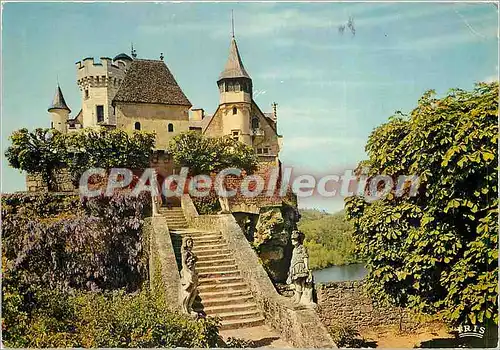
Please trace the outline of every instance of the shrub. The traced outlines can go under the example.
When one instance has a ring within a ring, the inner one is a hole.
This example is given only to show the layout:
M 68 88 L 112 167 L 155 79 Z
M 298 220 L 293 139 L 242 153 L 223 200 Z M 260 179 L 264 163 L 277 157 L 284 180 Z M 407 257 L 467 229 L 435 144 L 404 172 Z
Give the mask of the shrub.
M 329 329 L 330 335 L 331 333 L 332 338 L 338 347 L 356 348 L 360 348 L 365 342 L 356 328 L 349 324 L 345 325 L 341 325 L 335 324 L 337 325 L 332 325 Z
M 150 199 L 146 194 L 136 197 L 116 193 L 113 197 L 99 197 L 76 203 L 73 195 L 65 199 L 61 196 L 44 195 L 30 204 L 20 196 L 7 197 L 2 208 L 3 225 L 2 243 L 6 272 L 16 276 L 25 284 L 42 285 L 51 288 L 59 287 L 64 289 L 73 288 L 92 290 L 105 290 L 120 288 L 125 288 L 132 291 L 137 289 L 147 277 L 147 246 L 141 232 L 144 216 L 148 215 Z M 46 204 L 47 208 L 38 213 L 36 209 L 42 204 Z M 73 211 L 66 212 L 68 203 L 74 205 Z M 51 198 L 58 200 L 49 205 Z M 37 198 L 30 194 L 27 198 Z
M 195 320 L 189 317 L 167 311 L 147 292 L 132 294 L 126 294 L 121 291 L 116 291 L 111 293 L 77 292 L 70 294 L 57 290 L 37 289 L 31 288 L 29 297 L 30 303 L 23 304 L 31 306 L 22 314 L 12 315 L 12 298 L 8 299 L 4 315 L 8 319 L 23 322 L 4 322 L 4 343 L 9 347 L 35 347 L 39 348 L 52 347 L 126 347 L 215 347 L 218 342 L 218 321 L 211 319 Z M 18 298 L 28 298 L 28 294 L 22 295 L 18 294 Z

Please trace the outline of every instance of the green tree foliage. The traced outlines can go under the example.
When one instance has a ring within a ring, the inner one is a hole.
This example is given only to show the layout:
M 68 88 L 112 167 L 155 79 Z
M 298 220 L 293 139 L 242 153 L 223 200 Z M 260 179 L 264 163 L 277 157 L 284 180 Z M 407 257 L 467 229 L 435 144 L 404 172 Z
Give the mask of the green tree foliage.
M 40 173 L 45 181 L 51 186 L 52 184 L 52 170 L 59 166 L 61 162 L 61 158 L 66 154 L 64 143 L 64 135 L 57 131 L 52 129 L 36 129 L 32 132 L 30 132 L 24 128 L 14 132 L 10 137 L 12 143 L 4 153 L 9 163 L 13 168 L 20 169 L 29 173 Z
M 345 205 L 347 216 L 355 228 L 354 238 L 361 251 L 368 259 L 368 284 L 373 294 L 381 299 L 425 313 L 437 313 L 453 325 L 463 322 L 481 323 L 491 321 L 498 323 L 498 200 L 497 191 L 498 151 L 498 83 L 480 83 L 471 91 L 451 90 L 447 96 L 437 100 L 431 90 L 420 98 L 416 108 L 407 116 L 399 113 L 373 131 L 366 146 L 369 160 L 360 165 L 369 167 L 369 175 L 382 174 L 393 176 L 416 174 L 420 177 L 421 184 L 416 196 L 410 197 L 406 186 L 403 197 L 398 197 L 391 193 L 384 199 L 369 203 L 360 197 L 347 198 Z
M 52 129 L 43 129 L 39 128 L 30 133 L 26 128 L 15 131 L 10 137 L 12 143 L 4 153 L 11 167 L 30 173 L 41 173 L 50 188 L 53 184 L 52 176 L 54 170 L 60 167 L 67 167 L 77 184 L 82 173 L 89 168 L 101 167 L 107 169 L 115 167 L 124 167 L 134 169 L 142 169 L 149 166 L 149 161 L 155 138 L 154 134 L 136 131 L 130 134 L 122 130 L 94 129 L 83 129 L 73 133 L 64 134 Z
M 335 265 L 344 265 L 363 261 L 355 252 L 355 245 L 352 236 L 353 226 L 345 220 L 343 211 L 333 214 L 328 213 L 312 209 L 304 209 L 300 211 L 301 218 L 298 224 L 298 228 L 305 234 L 305 246 L 307 247 L 310 260 L 310 265 L 312 269 L 319 269 Z
M 175 136 L 171 141 L 169 146 L 168 151 L 173 157 L 175 163 L 183 167 L 188 167 L 191 175 L 203 174 L 208 175 L 213 172 L 218 172 L 227 168 L 236 168 L 244 170 L 248 173 L 252 173 L 257 168 L 257 156 L 252 148 L 240 142 L 228 137 L 220 137 L 216 138 L 206 137 L 197 132 L 186 132 Z

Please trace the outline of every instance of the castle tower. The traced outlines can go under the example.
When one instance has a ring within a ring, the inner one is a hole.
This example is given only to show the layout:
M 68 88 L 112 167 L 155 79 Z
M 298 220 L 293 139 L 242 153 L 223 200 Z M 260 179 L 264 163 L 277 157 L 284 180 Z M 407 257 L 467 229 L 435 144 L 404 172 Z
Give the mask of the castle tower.
M 67 122 L 69 114 L 71 111 L 66 103 L 60 87 L 58 83 L 58 85 L 53 100 L 51 104 L 48 109 L 51 116 L 51 128 L 55 129 L 62 133 L 67 133 Z
M 236 41 L 233 34 L 231 41 L 228 60 L 217 82 L 219 89 L 220 96 L 219 109 L 222 113 L 223 117 L 223 135 L 230 135 L 234 138 L 247 144 L 252 146 L 251 129 L 251 121 L 252 89 L 252 80 L 243 65 Z
M 112 59 L 107 57 L 101 57 L 99 63 L 95 63 L 92 57 L 86 58 L 82 61 L 76 62 L 77 76 L 77 83 L 82 93 L 82 115 L 83 127 L 88 127 L 100 125 L 116 125 L 116 118 L 112 104 L 113 97 L 114 97 L 125 76 L 126 71 L 133 59 L 123 52 Z

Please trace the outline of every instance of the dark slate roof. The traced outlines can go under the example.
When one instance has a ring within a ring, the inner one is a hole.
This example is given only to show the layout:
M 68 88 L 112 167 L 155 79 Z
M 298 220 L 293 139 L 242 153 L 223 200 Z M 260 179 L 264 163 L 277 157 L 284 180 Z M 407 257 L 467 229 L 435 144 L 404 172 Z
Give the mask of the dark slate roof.
M 243 65 L 236 42 L 235 38 L 233 37 L 230 45 L 229 56 L 223 71 L 222 72 L 219 77 L 219 80 L 229 78 L 242 78 L 242 77 L 250 79 L 249 75 L 246 71 Z
M 112 102 L 144 103 L 192 106 L 190 102 L 180 88 L 171 72 L 162 60 L 155 60 L 135 59 L 132 62 L 121 85 Z
M 80 124 L 81 126 L 82 122 L 82 108 L 77 115 L 72 119 L 68 119 L 67 124 L 73 125 Z
M 66 110 L 69 112 L 71 112 L 70 108 L 67 105 L 59 85 L 58 85 L 52 102 L 48 109 L 49 112 L 54 109 L 61 109 Z
M 118 55 L 114 57 L 113 61 L 118 60 L 127 60 L 132 61 L 133 59 L 131 57 L 124 53 L 122 53 L 118 54 Z

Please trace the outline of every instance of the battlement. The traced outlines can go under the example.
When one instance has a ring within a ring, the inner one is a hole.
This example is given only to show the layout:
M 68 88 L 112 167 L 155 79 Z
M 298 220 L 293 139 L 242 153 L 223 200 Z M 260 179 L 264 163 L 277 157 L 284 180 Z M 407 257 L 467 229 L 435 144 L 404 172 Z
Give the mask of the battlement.
M 119 86 L 125 75 L 128 64 L 120 60 L 114 61 L 108 57 L 100 57 L 100 61 L 96 62 L 93 57 L 88 57 L 75 63 L 77 71 L 77 82 L 81 89 L 89 87 L 102 87 L 111 85 L 114 86 Z

